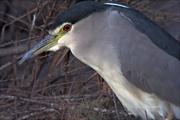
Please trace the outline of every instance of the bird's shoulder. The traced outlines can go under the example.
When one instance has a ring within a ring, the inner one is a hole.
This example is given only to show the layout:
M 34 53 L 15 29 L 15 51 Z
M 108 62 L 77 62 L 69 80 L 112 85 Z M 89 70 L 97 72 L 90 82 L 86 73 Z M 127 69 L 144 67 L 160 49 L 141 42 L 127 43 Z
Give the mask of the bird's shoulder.
M 134 27 L 140 32 L 147 36 L 151 42 L 164 51 L 170 55 L 180 60 L 180 42 L 178 41 L 165 30 L 159 25 L 155 22 L 149 18 L 141 12 L 132 7 L 129 6 L 125 4 L 104 3 L 107 5 L 110 5 L 109 9 L 110 8 L 119 12 L 121 16 L 122 15 L 127 17 L 126 18 L 132 22 Z

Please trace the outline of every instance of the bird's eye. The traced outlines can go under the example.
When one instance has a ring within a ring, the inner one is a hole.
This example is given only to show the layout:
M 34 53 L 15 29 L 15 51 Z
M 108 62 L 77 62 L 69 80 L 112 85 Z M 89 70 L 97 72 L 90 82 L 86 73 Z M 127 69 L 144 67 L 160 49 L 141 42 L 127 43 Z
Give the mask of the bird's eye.
M 63 31 L 65 32 L 69 32 L 71 30 L 72 26 L 71 24 L 67 24 L 63 26 Z

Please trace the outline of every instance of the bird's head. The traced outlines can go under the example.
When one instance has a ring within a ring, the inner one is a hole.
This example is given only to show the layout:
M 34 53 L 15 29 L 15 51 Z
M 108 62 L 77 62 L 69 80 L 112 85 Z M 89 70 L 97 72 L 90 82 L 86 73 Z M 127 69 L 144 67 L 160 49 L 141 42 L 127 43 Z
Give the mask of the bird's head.
M 60 49 L 60 47 L 64 46 L 65 40 L 62 38 L 65 36 L 69 36 L 67 35 L 70 31 L 71 33 L 72 27 L 73 27 L 71 23 L 63 23 L 63 24 L 57 27 L 56 29 L 49 31 L 49 34 L 44 37 L 40 42 L 35 45 L 28 51 L 24 54 L 22 58 L 19 62 L 20 64 L 29 59 L 43 52 L 48 51 L 56 51 Z
M 72 36 L 72 33 L 75 32 L 74 27 L 76 24 L 77 23 L 90 15 L 95 12 L 103 10 L 105 7 L 99 4 L 99 3 L 88 1 L 90 2 L 85 1 L 87 2 L 82 2 L 75 5 L 64 11 L 60 13 L 54 21 L 50 28 L 49 32 L 50 33 L 43 38 L 45 39 L 40 40 L 40 42 L 35 45 L 28 51 L 24 54 L 22 58 L 19 62 L 20 64 L 29 59 L 45 51 L 55 51 L 59 50 L 62 46 L 66 46 L 71 42 L 73 42 L 74 36 Z M 86 24 L 88 24 L 87 22 Z
M 74 5 L 68 9 L 60 13 L 54 21 L 50 28 L 49 33 L 49 34 L 45 36 L 43 40 L 42 40 L 31 48 L 28 52 L 25 53 L 19 63 L 21 63 L 20 64 L 36 55 L 37 55 L 45 51 L 55 51 L 59 50 L 62 46 L 65 46 L 70 48 L 72 52 L 73 47 L 76 46 L 83 48 L 84 49 L 78 50 L 82 52 L 85 48 L 87 52 L 88 47 L 91 46 L 96 45 L 92 43 L 97 43 L 96 38 L 98 36 L 102 36 L 108 33 L 103 33 L 99 31 L 103 31 L 103 29 L 108 28 L 105 26 L 107 26 L 106 22 L 103 22 L 106 17 L 104 19 L 103 12 L 104 11 L 105 11 L 109 8 L 115 6 L 115 7 L 119 6 L 119 5 L 112 3 L 102 3 L 90 1 L 85 1 Z M 124 8 L 128 8 L 126 6 L 122 5 Z M 79 54 L 82 56 L 82 53 Z

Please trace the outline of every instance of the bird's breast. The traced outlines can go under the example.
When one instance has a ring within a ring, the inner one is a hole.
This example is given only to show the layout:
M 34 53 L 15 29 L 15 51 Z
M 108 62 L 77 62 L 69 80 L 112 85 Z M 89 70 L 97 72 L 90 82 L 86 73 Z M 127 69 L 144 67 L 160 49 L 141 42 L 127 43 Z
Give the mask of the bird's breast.
M 152 94 L 147 93 L 141 90 L 132 84 L 128 82 L 121 72 L 111 69 L 108 70 L 110 71 L 103 71 L 96 69 L 96 70 L 105 80 L 111 88 L 123 105 L 129 112 L 137 116 L 140 116 L 145 119 L 146 119 L 147 116 L 150 119 L 154 119 L 158 116 L 161 118 L 165 117 L 165 116 L 168 111 L 168 107 L 167 103 L 161 100 L 156 96 Z

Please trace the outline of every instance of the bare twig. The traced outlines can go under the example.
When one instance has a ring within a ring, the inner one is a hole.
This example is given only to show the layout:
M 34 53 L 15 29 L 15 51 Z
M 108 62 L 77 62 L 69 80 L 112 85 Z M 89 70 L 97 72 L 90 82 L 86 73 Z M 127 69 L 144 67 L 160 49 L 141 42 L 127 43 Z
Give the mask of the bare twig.
M 115 110 L 117 117 L 118 120 L 120 120 L 120 118 L 118 110 L 116 101 L 116 97 L 114 93 L 112 96 L 113 96 L 113 99 Z
M 0 71 L 1 71 L 11 65 L 12 65 L 12 62 L 7 62 L 7 63 L 0 66 Z
M 18 45 L 17 47 L 13 47 L 3 48 L 0 49 L 1 53 L 0 51 L 0 57 L 6 56 L 10 55 L 17 54 L 27 51 L 28 47 L 27 45 Z
M 27 38 L 16 41 L 7 42 L 0 45 L 0 49 L 1 48 L 15 44 L 23 42 L 30 40 L 32 40 L 32 41 L 36 39 L 41 38 L 41 36 L 36 36 L 32 37 L 27 37 Z
M 22 20 L 22 18 L 23 18 L 33 13 L 38 10 L 41 6 L 37 6 L 37 7 L 30 11 L 29 11 L 25 14 L 19 17 L 18 18 L 11 15 L 9 15 L 10 17 L 14 19 L 14 20 L 4 25 L 1 32 L 1 42 L 5 41 L 4 40 L 4 35 L 6 27 L 12 24 L 17 21 L 18 21 L 22 23 L 27 25 L 28 27 L 30 25 L 31 27 L 31 24 L 29 24 Z M 44 5 L 48 4 L 48 2 L 44 2 L 42 6 L 46 6 Z M 41 30 L 41 28 L 37 27 L 35 28 L 37 28 Z
M 29 119 L 34 116 L 39 115 L 41 113 L 45 113 L 43 112 L 47 113 L 52 112 L 57 112 L 57 110 L 52 108 L 49 108 L 43 107 L 41 108 L 37 108 L 37 111 L 36 112 L 32 112 L 21 117 L 16 120 L 24 120 Z

